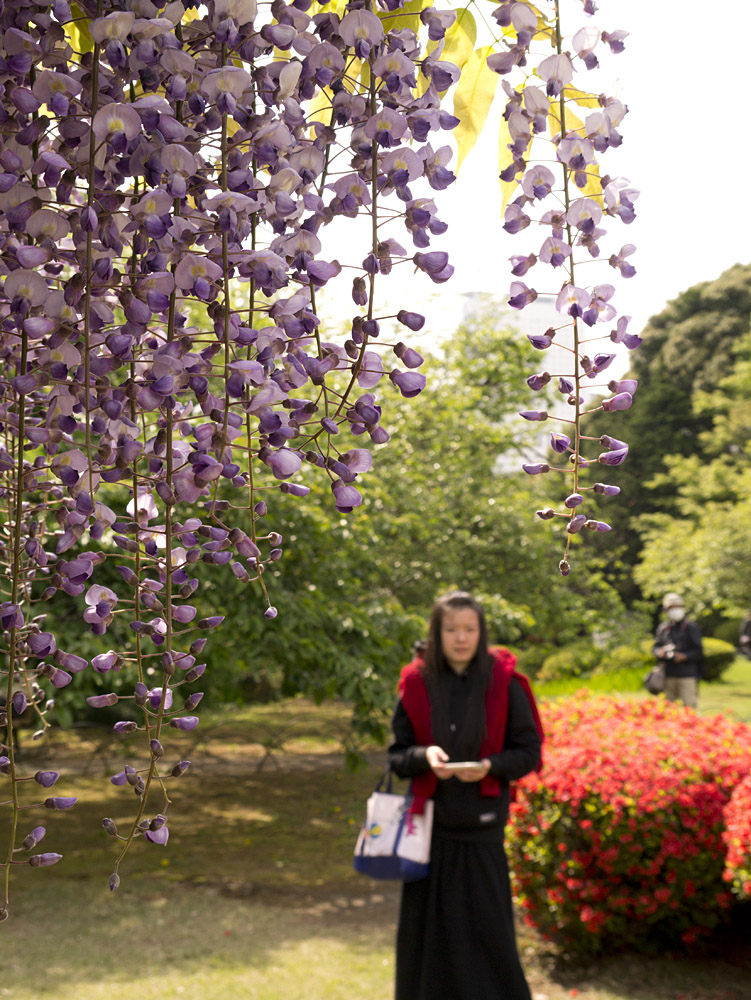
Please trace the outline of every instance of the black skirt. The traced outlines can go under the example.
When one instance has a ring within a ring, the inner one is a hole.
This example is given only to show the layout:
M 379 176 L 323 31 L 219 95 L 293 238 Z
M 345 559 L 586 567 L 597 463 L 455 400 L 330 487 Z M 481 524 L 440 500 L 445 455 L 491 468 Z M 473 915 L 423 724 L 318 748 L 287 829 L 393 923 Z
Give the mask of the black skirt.
M 431 852 L 431 874 L 427 879 L 403 885 L 397 939 L 396 970 L 396 1000 L 530 1000 L 530 992 L 522 970 L 516 946 L 508 868 L 502 841 L 470 841 L 446 839 L 434 834 Z

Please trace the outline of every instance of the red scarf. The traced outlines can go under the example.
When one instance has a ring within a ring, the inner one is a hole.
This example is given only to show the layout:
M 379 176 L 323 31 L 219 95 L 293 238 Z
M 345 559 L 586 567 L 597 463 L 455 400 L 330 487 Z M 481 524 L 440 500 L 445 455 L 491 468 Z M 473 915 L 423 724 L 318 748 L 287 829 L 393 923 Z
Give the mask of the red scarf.
M 480 759 L 503 749 L 508 712 L 508 690 L 512 676 L 520 683 L 529 700 L 537 728 L 542 739 L 543 733 L 541 721 L 528 679 L 514 670 L 516 657 L 503 647 L 490 649 L 494 657 L 492 675 L 485 694 L 486 717 L 486 732 L 480 748 Z M 423 672 L 425 665 L 423 659 L 417 658 L 402 669 L 398 690 L 401 701 L 410 719 L 417 744 L 426 747 L 434 744 L 429 695 Z M 426 800 L 434 796 L 439 779 L 431 769 L 415 777 L 412 782 L 413 801 L 409 812 L 422 814 Z M 489 797 L 498 797 L 501 793 L 501 781 L 494 776 L 486 775 L 480 783 L 481 795 Z

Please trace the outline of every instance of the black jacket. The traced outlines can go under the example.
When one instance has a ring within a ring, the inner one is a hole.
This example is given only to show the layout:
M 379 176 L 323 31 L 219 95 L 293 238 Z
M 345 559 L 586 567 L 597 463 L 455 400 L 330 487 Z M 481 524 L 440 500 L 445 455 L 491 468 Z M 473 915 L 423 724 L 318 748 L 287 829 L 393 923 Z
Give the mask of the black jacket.
M 540 758 L 541 742 L 527 697 L 519 684 L 512 678 L 509 688 L 508 717 L 503 751 L 489 755 L 491 774 L 502 780 L 501 798 L 485 798 L 481 796 L 479 783 L 464 783 L 453 777 L 439 782 L 435 797 L 434 833 L 459 839 L 480 840 L 500 839 L 508 817 L 509 801 L 509 781 L 517 780 L 533 770 Z M 428 748 L 416 745 L 412 723 L 400 700 L 392 718 L 393 740 L 388 749 L 390 768 L 401 778 L 410 778 L 430 768 L 425 755 Z M 447 671 L 445 682 L 449 685 L 451 721 L 455 731 L 459 730 L 466 707 L 466 685 L 461 677 Z M 454 760 L 453 748 L 449 745 L 443 747 Z
M 697 625 L 686 618 L 677 623 L 663 622 L 657 627 L 653 648 L 653 653 L 665 666 L 666 677 L 678 678 L 693 677 L 700 678 L 703 664 L 703 655 L 701 634 Z M 677 663 L 674 657 L 661 657 L 658 653 L 659 648 L 673 644 L 675 651 L 685 654 L 686 659 Z

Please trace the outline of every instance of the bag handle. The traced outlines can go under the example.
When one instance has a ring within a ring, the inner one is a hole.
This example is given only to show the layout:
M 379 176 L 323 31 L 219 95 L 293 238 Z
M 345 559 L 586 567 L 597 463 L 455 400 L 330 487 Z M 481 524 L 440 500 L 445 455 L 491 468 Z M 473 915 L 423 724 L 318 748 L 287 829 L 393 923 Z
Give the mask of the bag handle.
M 385 791 L 386 793 L 391 794 L 392 790 L 393 773 L 392 772 L 389 764 L 387 763 L 383 771 L 376 784 L 374 791 L 379 792 Z

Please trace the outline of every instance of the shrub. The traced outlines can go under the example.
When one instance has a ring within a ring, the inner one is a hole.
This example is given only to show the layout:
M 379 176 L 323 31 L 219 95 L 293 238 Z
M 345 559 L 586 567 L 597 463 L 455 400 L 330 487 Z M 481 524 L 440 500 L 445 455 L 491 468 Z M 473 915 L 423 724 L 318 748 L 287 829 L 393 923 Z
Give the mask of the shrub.
M 751 899 L 751 775 L 736 787 L 726 810 L 726 829 L 724 837 L 727 848 L 726 868 L 723 876 L 731 885 L 732 891 L 741 899 Z
M 742 621 L 741 617 L 727 620 L 724 620 L 712 629 L 712 637 L 731 644 L 735 646 L 738 642 L 740 629 Z
M 704 663 L 702 673 L 703 679 L 707 681 L 718 680 L 721 676 L 732 664 L 736 656 L 735 648 L 731 644 L 718 639 L 710 638 L 704 638 L 702 643 L 704 655 Z
M 607 652 L 597 667 L 595 673 L 600 674 L 609 674 L 636 668 L 645 670 L 655 662 L 651 652 L 647 653 L 638 645 L 619 645 Z
M 509 840 L 516 889 L 529 922 L 570 952 L 585 956 L 624 946 L 644 951 L 695 942 L 721 921 L 733 898 L 722 879 L 725 862 L 723 810 L 738 782 L 751 772 L 751 727 L 718 716 L 707 718 L 662 700 L 628 701 L 610 696 L 592 697 L 583 692 L 571 699 L 542 706 L 547 737 L 543 772 L 523 779 L 513 811 Z
M 553 653 L 545 659 L 538 675 L 538 681 L 544 682 L 584 676 L 592 672 L 598 663 L 603 654 L 588 640 L 582 640 L 571 644 Z
M 539 673 L 544 661 L 551 655 L 552 647 L 546 644 L 530 646 L 522 650 L 518 651 L 516 669 L 531 679 L 535 679 Z

